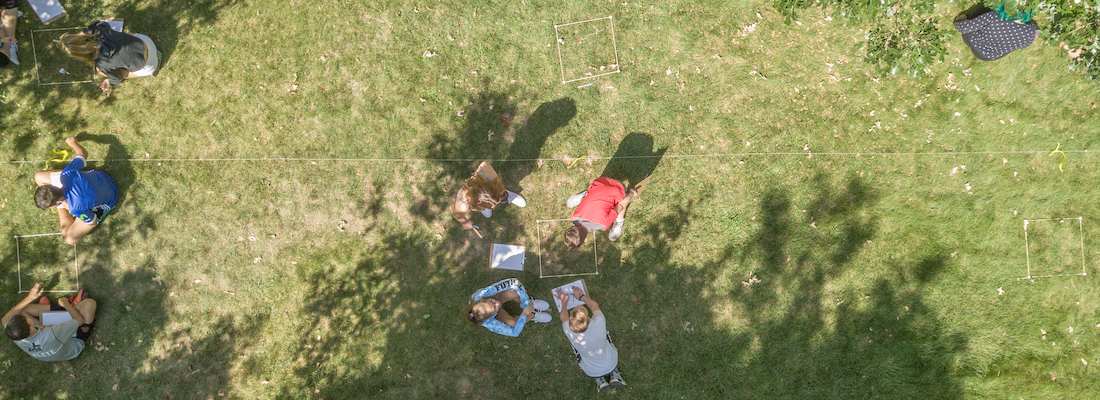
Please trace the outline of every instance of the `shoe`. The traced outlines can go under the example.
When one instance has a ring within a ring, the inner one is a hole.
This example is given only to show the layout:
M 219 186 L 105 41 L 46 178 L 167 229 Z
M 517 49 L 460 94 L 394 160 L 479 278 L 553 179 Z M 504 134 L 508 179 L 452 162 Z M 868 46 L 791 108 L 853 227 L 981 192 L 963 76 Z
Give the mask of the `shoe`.
M 50 300 L 46 297 L 44 296 L 40 298 L 38 302 L 41 305 L 50 305 Z
M 79 293 L 73 298 L 73 299 L 71 303 L 75 305 L 76 304 L 85 299 L 90 297 L 90 292 L 83 289 L 82 289 L 77 292 Z
M 619 388 L 626 386 L 626 384 L 622 377 L 617 368 L 610 374 L 611 379 L 610 380 L 610 384 L 612 387 Z
M 550 314 L 545 312 L 537 311 L 532 319 L 533 322 L 543 323 L 547 323 L 551 322 L 552 318 Z
M 611 385 L 606 381 L 604 377 L 599 377 L 594 379 L 596 383 L 598 392 L 604 392 L 610 389 Z
M 608 235 L 609 240 L 615 241 L 621 236 L 623 228 L 624 220 L 620 219 L 616 219 L 613 223 L 610 229 Z
M 18 44 L 13 42 L 9 46 L 9 54 L 10 52 L 9 60 L 14 64 L 19 65 L 20 63 L 18 59 L 17 53 L 18 49 Z
M 484 209 L 479 212 L 486 218 L 491 218 L 493 214 L 492 209 Z
M 587 194 L 587 190 L 576 194 L 570 197 L 567 201 L 567 206 L 571 208 L 576 208 Z
M 507 203 L 515 205 L 518 207 L 525 207 L 527 204 L 526 199 L 521 195 L 517 193 L 506 190 L 507 198 Z
M 543 300 L 536 299 L 531 301 L 533 305 L 535 311 L 544 311 L 548 310 L 550 306 L 549 306 L 548 302 Z

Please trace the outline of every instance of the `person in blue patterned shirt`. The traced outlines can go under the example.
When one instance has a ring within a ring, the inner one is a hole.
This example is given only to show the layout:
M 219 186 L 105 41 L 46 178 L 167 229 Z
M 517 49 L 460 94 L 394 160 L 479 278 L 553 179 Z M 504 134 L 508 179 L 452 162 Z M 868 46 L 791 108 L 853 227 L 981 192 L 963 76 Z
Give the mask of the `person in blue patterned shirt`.
M 545 323 L 551 322 L 552 318 L 545 310 L 549 309 L 549 304 L 543 300 L 531 300 L 527 294 L 522 284 L 515 278 L 507 278 L 477 291 L 470 297 L 469 304 L 465 310 L 466 317 L 470 322 L 484 327 L 496 333 L 516 338 L 522 331 L 527 321 Z M 511 301 L 517 301 L 523 309 L 521 315 L 517 318 L 502 309 L 502 305 Z
M 87 151 L 72 137 L 65 140 L 75 154 L 74 160 L 61 171 L 51 170 L 37 172 L 34 179 L 38 187 L 35 194 L 35 204 L 43 210 L 57 206 L 62 237 L 67 244 L 75 244 L 94 229 L 106 214 L 115 207 L 118 196 L 118 190 L 113 180 L 104 172 L 96 170 L 82 171 L 86 166 Z

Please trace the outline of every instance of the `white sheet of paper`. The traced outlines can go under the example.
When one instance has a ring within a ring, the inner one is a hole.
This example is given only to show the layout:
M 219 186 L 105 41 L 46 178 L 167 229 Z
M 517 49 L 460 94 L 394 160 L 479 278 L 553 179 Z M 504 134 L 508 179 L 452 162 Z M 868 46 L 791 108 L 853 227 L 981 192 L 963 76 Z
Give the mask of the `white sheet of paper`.
M 570 309 L 584 304 L 584 302 L 576 299 L 573 293 L 572 287 L 575 286 L 580 287 L 585 293 L 589 293 L 583 279 L 578 280 L 551 290 L 551 296 L 554 300 L 559 312 L 562 311 L 562 305 L 557 295 L 558 291 L 560 290 L 569 296 L 567 300 L 566 309 Z
M 59 0 L 27 0 L 33 10 L 43 23 L 47 24 L 53 20 L 62 16 L 65 15 L 66 12 Z
M 525 246 L 513 245 L 497 244 L 493 244 L 490 267 L 494 269 L 502 269 L 522 271 L 525 258 Z
M 42 313 L 41 321 L 43 326 L 55 325 L 59 325 L 73 319 L 71 315 L 68 311 L 47 311 Z M 72 336 L 75 337 L 75 334 Z

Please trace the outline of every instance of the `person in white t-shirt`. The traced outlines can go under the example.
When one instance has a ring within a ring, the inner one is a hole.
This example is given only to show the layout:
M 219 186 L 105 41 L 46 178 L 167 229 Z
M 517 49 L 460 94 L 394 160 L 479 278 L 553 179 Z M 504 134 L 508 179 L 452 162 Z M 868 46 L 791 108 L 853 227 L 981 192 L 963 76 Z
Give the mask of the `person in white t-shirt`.
M 618 369 L 618 352 L 611 339 L 607 329 L 606 319 L 597 302 L 590 298 L 580 287 L 572 287 L 574 297 L 582 301 L 593 311 L 590 319 L 587 309 L 580 305 L 570 310 L 562 309 L 559 316 L 562 321 L 563 330 L 570 343 L 580 368 L 587 376 L 594 378 L 599 392 L 603 392 L 612 387 L 617 388 L 627 386 Z M 568 295 L 559 290 L 555 293 L 562 305 L 568 304 Z

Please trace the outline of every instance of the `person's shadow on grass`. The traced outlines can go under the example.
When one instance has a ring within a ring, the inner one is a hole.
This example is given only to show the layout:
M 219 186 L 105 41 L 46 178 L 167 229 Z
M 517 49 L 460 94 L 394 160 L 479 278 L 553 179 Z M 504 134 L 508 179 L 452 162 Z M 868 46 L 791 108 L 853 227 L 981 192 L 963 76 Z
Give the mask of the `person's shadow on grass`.
M 635 132 L 627 135 L 619 144 L 617 151 L 605 167 L 600 176 L 618 180 L 628 187 L 641 181 L 653 174 L 668 148 L 654 149 L 654 141 L 651 135 Z

